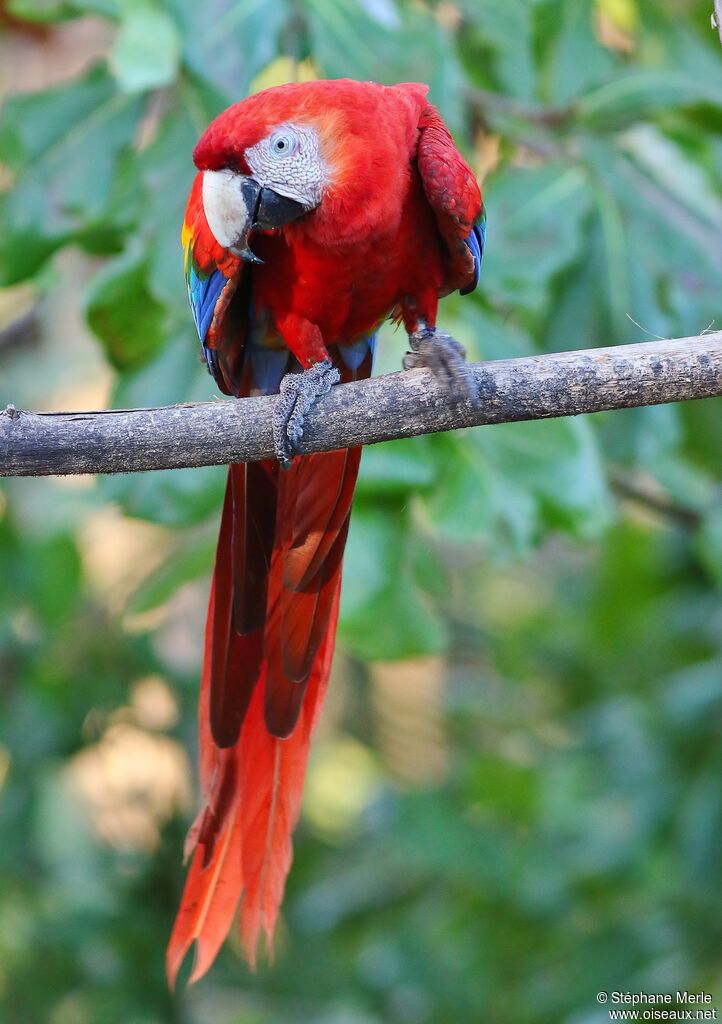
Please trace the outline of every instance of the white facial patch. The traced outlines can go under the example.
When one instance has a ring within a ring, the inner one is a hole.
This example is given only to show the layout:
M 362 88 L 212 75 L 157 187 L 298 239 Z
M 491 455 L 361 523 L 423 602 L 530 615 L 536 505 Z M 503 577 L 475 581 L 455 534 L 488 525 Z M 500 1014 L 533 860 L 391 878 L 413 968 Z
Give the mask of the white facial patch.
M 245 158 L 253 176 L 257 182 L 283 196 L 299 202 L 309 210 L 314 209 L 320 202 L 328 179 L 327 168 L 321 156 L 319 140 L 316 130 L 310 126 L 285 123 L 277 127 L 266 137 L 245 152 Z
M 241 194 L 241 176 L 228 170 L 205 171 L 203 175 L 202 197 L 205 214 L 209 227 L 216 240 L 223 248 L 232 249 L 238 240 L 247 233 L 248 223 L 248 213 Z

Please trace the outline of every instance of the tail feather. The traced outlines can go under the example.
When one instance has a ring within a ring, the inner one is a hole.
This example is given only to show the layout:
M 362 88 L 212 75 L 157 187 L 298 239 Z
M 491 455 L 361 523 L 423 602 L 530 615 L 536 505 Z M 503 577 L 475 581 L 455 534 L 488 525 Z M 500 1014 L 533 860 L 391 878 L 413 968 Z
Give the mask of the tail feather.
M 229 475 L 233 483 L 234 506 L 233 521 L 234 526 L 233 549 L 234 618 L 237 632 L 244 635 L 263 628 L 265 613 L 265 596 L 275 532 L 278 464 L 251 463 L 233 468 Z
M 168 945 L 165 968 L 172 989 L 183 961 L 192 944 L 196 942 L 194 965 L 190 981 L 198 980 L 213 962 L 232 924 L 243 885 L 242 875 L 240 793 L 236 783 L 238 775 L 238 749 L 218 749 L 212 740 L 210 720 L 210 684 L 211 656 L 215 632 L 217 601 L 217 572 L 212 582 L 206 626 L 204 663 L 199 710 L 201 786 L 206 803 L 189 831 L 184 852 L 186 861 L 193 855 L 193 861 L 186 880 L 181 904 Z
M 347 521 L 361 457 L 361 448 L 330 453 L 321 457 L 328 463 L 333 459 L 333 470 L 324 468 L 326 484 L 325 509 L 328 519 L 324 531 L 309 529 L 309 523 L 316 521 L 323 515 L 323 510 L 318 508 L 325 498 L 314 485 L 314 477 L 308 473 L 304 475 L 296 507 L 302 511 L 296 522 L 291 548 L 285 566 L 284 583 L 288 588 L 302 590 L 308 586 L 324 564 L 329 565 L 326 561 L 330 549 L 334 544 L 339 532 L 343 530 Z
M 246 883 L 241 906 L 240 924 L 243 947 L 251 966 L 255 964 L 257 944 L 262 931 L 265 935 L 267 950 L 270 956 L 276 922 L 292 857 L 291 835 L 299 817 L 304 780 L 312 730 L 323 702 L 329 675 L 338 608 L 339 587 L 337 583 L 329 628 L 310 678 L 298 723 L 288 739 L 278 739 L 263 728 L 264 710 L 260 691 L 254 696 L 244 728 L 245 743 L 241 760 L 241 790 L 243 794 L 243 872 Z
M 292 856 L 291 834 L 298 819 L 311 734 L 326 691 L 335 637 L 341 581 L 341 562 L 359 458 L 343 459 L 343 472 L 339 480 L 338 453 L 328 453 L 331 505 L 315 502 L 316 517 L 304 510 L 308 541 L 297 529 L 298 496 L 304 475 L 294 468 L 280 477 L 275 537 L 264 589 L 265 617 L 264 627 L 241 636 L 235 628 L 233 555 L 236 548 L 238 510 L 246 505 L 233 499 L 237 467 L 231 467 L 209 604 L 199 715 L 201 778 L 205 807 L 189 834 L 187 848 L 193 859 L 167 952 L 167 974 L 172 987 L 189 948 L 195 943 L 195 959 L 190 981 L 198 980 L 210 967 L 231 926 L 240 900 L 240 937 L 249 964 L 255 965 L 258 940 L 264 933 L 269 952 Z M 287 569 L 294 536 L 318 567 L 311 575 L 306 564 Z M 325 489 L 324 456 L 301 460 L 319 488 Z M 249 678 L 248 665 L 262 651 L 255 678 Z M 226 721 L 217 715 L 230 714 L 233 720 L 226 733 Z M 332 540 L 328 544 L 324 530 L 329 523 Z M 290 589 L 289 578 L 305 588 Z
M 237 739 L 241 724 L 259 673 L 262 657 L 262 634 L 260 630 L 241 634 L 236 628 L 237 617 L 234 613 L 237 590 L 234 580 L 237 560 L 242 556 L 237 551 L 243 544 L 237 523 L 240 502 L 244 502 L 245 479 L 244 466 L 230 467 L 221 523 L 213 581 L 215 597 L 208 613 L 210 637 L 207 636 L 205 670 L 209 677 L 203 680 L 202 690 L 207 687 L 209 694 L 210 724 L 215 744 L 222 749 L 232 746 Z
M 280 471 L 276 462 L 230 467 L 208 610 L 199 714 L 201 787 L 206 806 L 189 833 L 187 848 L 193 858 L 167 952 L 167 972 L 171 987 L 193 942 L 197 949 L 191 980 L 196 981 L 209 968 L 229 930 L 240 900 L 240 936 L 248 962 L 254 966 L 259 938 L 263 932 L 269 952 L 292 856 L 291 834 L 298 819 L 312 729 L 318 717 L 328 683 L 338 615 L 342 561 L 361 450 L 318 453 L 296 461 L 288 471 Z M 370 374 L 372 349 L 356 369 L 342 368 L 342 379 Z
M 166 963 L 169 985 L 173 988 L 179 971 L 186 954 L 195 940 L 195 955 L 193 969 L 189 979 L 191 983 L 203 976 L 213 962 L 233 922 L 243 884 L 242 871 L 242 840 L 239 798 L 236 797 L 227 814 L 223 827 L 213 838 L 213 852 L 209 862 L 205 862 L 205 844 L 199 843 L 186 881 L 182 904 L 177 916 L 169 944 Z
M 268 670 L 266 678 L 266 727 L 279 738 L 290 736 L 295 727 L 311 672 L 321 643 L 328 630 L 335 587 L 340 579 L 342 557 L 359 459 L 353 452 L 337 451 L 312 455 L 296 462 L 291 469 L 279 476 L 279 487 L 276 536 L 269 574 L 266 623 L 264 634 L 264 653 Z M 319 550 L 325 551 L 325 558 L 319 559 Z M 315 572 L 309 572 L 309 564 L 315 564 Z M 339 506 L 343 494 L 344 507 Z

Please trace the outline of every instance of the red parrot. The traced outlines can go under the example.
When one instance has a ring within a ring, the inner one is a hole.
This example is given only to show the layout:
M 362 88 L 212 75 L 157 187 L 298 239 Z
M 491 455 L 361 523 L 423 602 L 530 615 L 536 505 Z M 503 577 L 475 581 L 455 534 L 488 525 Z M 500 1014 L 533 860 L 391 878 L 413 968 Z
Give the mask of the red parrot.
M 368 82 L 334 80 L 292 84 L 266 90 L 228 108 L 206 130 L 192 154 L 198 171 L 189 198 L 183 231 L 186 276 L 191 306 L 208 367 L 223 393 L 237 397 L 280 392 L 274 416 L 275 460 L 230 466 L 208 609 L 200 701 L 200 776 L 205 805 L 189 832 L 185 855 L 194 855 L 167 953 L 167 975 L 172 986 L 188 949 L 196 941 L 193 982 L 210 967 L 230 928 L 240 902 L 240 928 L 244 952 L 253 966 L 261 929 L 270 948 L 292 855 L 291 834 L 298 817 L 310 738 L 322 704 L 330 670 L 338 612 L 342 560 L 360 457 L 360 448 L 299 457 L 304 413 L 337 381 L 349 382 L 370 375 L 377 328 L 388 316 L 403 322 L 411 343 L 404 367 L 428 367 L 464 400 L 472 398 L 462 346 L 435 328 L 439 297 L 457 289 L 466 294 L 477 285 L 484 242 L 484 214 L 478 184 L 420 83 L 387 87 Z

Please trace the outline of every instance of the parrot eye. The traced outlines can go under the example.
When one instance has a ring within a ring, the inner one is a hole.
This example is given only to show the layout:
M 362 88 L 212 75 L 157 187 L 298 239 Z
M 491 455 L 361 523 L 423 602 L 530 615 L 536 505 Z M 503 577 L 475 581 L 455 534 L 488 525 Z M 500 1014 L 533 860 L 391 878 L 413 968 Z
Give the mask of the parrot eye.
M 269 189 L 286 198 L 298 202 L 308 211 L 316 208 L 321 200 L 327 177 L 327 169 L 320 152 L 320 144 L 317 129 L 311 124 L 285 122 L 274 126 L 266 135 L 244 153 L 245 161 L 252 177 L 263 188 Z
M 281 157 L 285 157 L 290 155 L 295 151 L 297 144 L 297 140 L 287 132 L 279 132 L 271 137 L 270 142 L 270 149 L 274 156 Z

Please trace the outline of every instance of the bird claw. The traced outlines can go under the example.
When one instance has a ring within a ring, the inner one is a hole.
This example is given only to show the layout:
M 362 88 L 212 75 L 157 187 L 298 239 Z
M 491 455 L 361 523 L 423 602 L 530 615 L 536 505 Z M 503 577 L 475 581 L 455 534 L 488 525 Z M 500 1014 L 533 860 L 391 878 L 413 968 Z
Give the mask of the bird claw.
M 473 374 L 466 360 L 466 352 L 463 346 L 449 334 L 432 328 L 424 328 L 409 335 L 410 352 L 405 354 L 402 365 L 405 370 L 420 368 L 428 370 L 450 394 L 460 395 L 476 406 L 479 400 Z
M 330 360 L 324 360 L 299 373 L 288 373 L 282 378 L 273 414 L 273 437 L 275 454 L 282 466 L 287 469 L 296 455 L 301 454 L 300 443 L 303 433 L 303 423 L 306 415 L 321 397 L 327 393 L 340 379 L 339 371 L 332 364 Z

